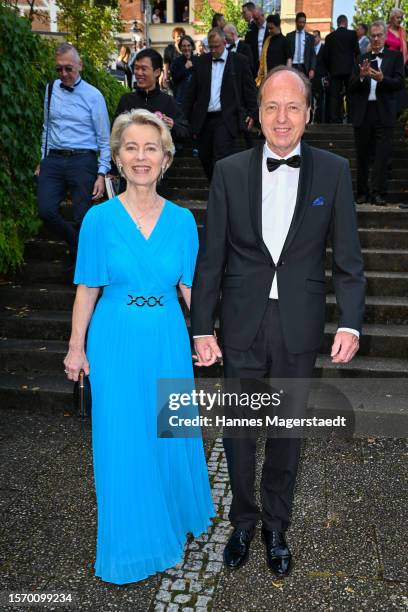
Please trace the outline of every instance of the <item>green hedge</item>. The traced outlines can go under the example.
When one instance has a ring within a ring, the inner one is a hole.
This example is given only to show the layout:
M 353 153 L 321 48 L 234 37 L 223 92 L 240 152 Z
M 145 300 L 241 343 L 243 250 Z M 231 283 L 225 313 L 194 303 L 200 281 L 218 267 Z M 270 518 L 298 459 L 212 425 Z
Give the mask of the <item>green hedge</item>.
M 40 159 L 40 144 L 43 119 L 43 105 L 46 82 L 55 77 L 53 43 L 33 33 L 29 21 L 19 16 L 14 10 L 0 5 L 0 189 L 0 274 L 15 270 L 23 262 L 24 242 L 36 234 L 41 224 L 38 218 L 33 173 Z M 84 58 L 83 78 L 101 90 L 105 97 L 111 117 L 120 97 L 124 92 L 123 86 L 107 73 L 94 68 L 88 60 Z

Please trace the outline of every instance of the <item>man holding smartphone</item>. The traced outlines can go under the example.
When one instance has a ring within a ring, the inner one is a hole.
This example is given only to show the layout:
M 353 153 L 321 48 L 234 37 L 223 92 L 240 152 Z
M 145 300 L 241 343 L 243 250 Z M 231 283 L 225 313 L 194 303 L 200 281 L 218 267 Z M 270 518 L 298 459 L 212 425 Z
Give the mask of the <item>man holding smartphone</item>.
M 386 24 L 382 21 L 374 21 L 370 28 L 371 52 L 364 54 L 358 58 L 349 82 L 352 106 L 352 119 L 355 137 L 357 158 L 357 203 L 364 203 L 370 201 L 368 182 L 369 166 L 372 145 L 374 141 L 374 161 L 372 173 L 372 187 L 371 202 L 376 205 L 385 206 L 387 189 L 387 166 L 392 154 L 392 132 L 397 116 L 396 92 L 404 87 L 403 72 L 403 58 L 400 52 L 390 51 L 384 47 L 386 35 Z

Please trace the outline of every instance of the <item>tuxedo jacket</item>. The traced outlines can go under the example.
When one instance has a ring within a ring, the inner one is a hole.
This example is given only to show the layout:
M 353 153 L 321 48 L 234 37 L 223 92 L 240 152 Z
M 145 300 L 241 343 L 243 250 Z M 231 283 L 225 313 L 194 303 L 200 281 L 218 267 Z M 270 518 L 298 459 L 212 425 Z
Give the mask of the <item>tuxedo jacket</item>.
M 314 39 L 312 35 L 305 31 L 304 65 L 307 73 L 311 70 L 315 70 L 316 64 L 316 56 L 314 48 Z M 291 61 L 295 62 L 296 36 L 296 31 L 292 31 L 286 35 L 286 37 L 289 43 L 292 56 L 293 60 Z
M 326 36 L 325 40 L 323 57 L 325 64 L 330 76 L 335 77 L 346 76 L 350 75 L 353 69 L 354 62 L 360 53 L 357 34 L 354 30 L 349 30 L 344 27 L 341 27 Z
M 397 116 L 397 97 L 396 92 L 400 90 L 404 87 L 403 64 L 403 58 L 400 52 L 384 49 L 384 53 L 381 64 L 381 70 L 384 75 L 383 80 L 377 84 L 376 90 L 377 108 L 381 123 L 385 127 L 392 127 L 395 123 Z M 363 60 L 371 57 L 371 52 L 360 56 L 355 65 L 349 83 L 349 87 L 352 103 L 352 118 L 353 126 L 359 128 L 362 124 L 367 110 L 371 79 L 368 76 L 361 81 L 359 67 Z
M 249 45 L 254 59 L 253 74 L 255 76 L 257 75 L 259 67 L 259 63 L 260 57 L 259 59 L 258 36 L 258 28 L 255 23 L 255 26 L 246 33 L 245 38 L 245 43 Z M 264 34 L 263 45 L 269 34 L 267 26 Z
M 252 73 L 253 73 L 254 67 L 254 59 L 252 51 L 250 46 L 246 43 L 242 41 L 238 41 L 237 45 L 236 46 L 236 53 L 239 53 L 246 56 L 248 60 L 251 72 Z
M 250 348 L 261 325 L 275 273 L 277 277 L 282 332 L 289 352 L 296 354 L 318 350 L 324 335 L 326 296 L 325 267 L 327 239 L 330 235 L 333 252 L 333 280 L 339 311 L 339 326 L 361 330 L 364 309 L 365 283 L 349 165 L 346 159 L 302 143 L 301 150 L 302 158 L 296 204 L 292 222 L 279 261 L 273 260 L 262 238 L 262 174 L 263 144 L 217 162 L 211 185 L 205 226 L 198 257 L 192 291 L 191 317 L 193 335 L 208 335 L 213 333 L 219 302 L 222 340 L 223 345 L 244 351 Z
M 324 53 L 324 43 L 322 43 L 320 47 L 319 52 L 316 54 L 315 52 L 316 58 L 315 75 L 314 79 L 320 79 L 326 76 L 327 76 L 327 72 L 323 57 Z
M 239 118 L 240 106 L 245 110 L 246 114 L 257 120 L 258 114 L 256 87 L 252 76 L 247 58 L 240 53 L 228 54 L 221 84 L 221 109 L 223 122 L 232 135 L 236 136 L 239 130 Z M 212 55 L 209 53 L 199 57 L 196 65 L 193 70 L 191 80 L 184 101 L 183 107 L 185 115 L 191 124 L 194 135 L 199 135 L 203 127 L 207 115 L 211 92 Z M 234 88 L 232 70 L 233 66 L 235 70 L 235 79 L 240 105 L 238 105 L 237 95 Z

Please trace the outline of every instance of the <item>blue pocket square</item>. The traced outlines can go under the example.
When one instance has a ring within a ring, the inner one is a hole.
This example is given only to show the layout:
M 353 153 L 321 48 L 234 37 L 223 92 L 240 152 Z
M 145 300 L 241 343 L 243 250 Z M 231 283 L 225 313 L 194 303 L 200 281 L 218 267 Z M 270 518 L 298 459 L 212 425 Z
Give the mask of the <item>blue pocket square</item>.
M 325 204 L 325 200 L 323 196 L 319 196 L 321 197 L 318 197 L 312 202 L 312 206 L 323 206 Z

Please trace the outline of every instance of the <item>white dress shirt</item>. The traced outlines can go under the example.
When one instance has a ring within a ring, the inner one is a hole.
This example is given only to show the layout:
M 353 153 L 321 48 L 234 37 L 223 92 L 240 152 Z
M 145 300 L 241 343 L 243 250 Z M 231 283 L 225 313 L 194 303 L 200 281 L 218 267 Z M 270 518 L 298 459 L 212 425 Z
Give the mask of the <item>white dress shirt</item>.
M 306 36 L 304 30 L 300 31 L 296 30 L 295 37 L 295 51 L 293 61 L 293 63 L 298 64 L 304 64 L 304 53 Z
M 210 100 L 208 108 L 208 112 L 217 112 L 221 111 L 221 100 L 220 98 L 222 81 L 226 63 L 228 56 L 228 50 L 224 48 L 224 53 L 219 57 L 225 61 L 211 61 L 211 89 Z
M 376 92 L 377 84 L 378 84 L 376 80 L 372 78 L 370 78 L 370 91 L 368 99 L 370 101 L 376 101 Z M 378 64 L 378 68 L 381 69 L 382 59 L 377 57 L 378 58 L 375 58 Z M 385 49 L 380 49 L 382 50 L 378 53 L 383 53 Z
M 258 59 L 262 58 L 261 57 L 264 40 L 266 29 L 266 23 L 263 24 L 263 25 L 258 28 Z

